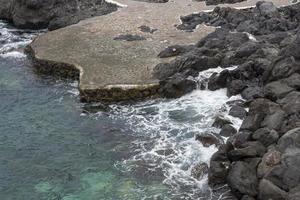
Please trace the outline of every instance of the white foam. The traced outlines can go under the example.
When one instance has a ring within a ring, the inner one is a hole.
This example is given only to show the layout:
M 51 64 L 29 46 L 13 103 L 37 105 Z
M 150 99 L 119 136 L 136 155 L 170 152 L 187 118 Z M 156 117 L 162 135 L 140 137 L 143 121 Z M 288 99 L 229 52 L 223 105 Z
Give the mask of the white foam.
M 119 3 L 119 2 L 112 0 L 104 0 L 108 3 L 114 4 L 120 7 L 127 7 L 127 5 Z
M 7 57 L 22 58 L 26 57 L 26 55 L 24 53 L 16 51 L 11 51 L 13 52 L 9 52 L 2 54 L 0 54 L 0 57 L 7 58 Z

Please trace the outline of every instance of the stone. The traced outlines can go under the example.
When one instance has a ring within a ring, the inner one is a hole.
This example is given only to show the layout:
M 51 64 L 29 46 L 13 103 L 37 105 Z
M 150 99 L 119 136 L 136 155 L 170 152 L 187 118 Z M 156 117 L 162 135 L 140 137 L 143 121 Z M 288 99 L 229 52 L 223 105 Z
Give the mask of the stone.
M 233 140 L 232 142 L 234 146 L 234 147 L 238 148 L 242 148 L 245 143 L 249 141 L 250 141 L 252 133 L 253 132 L 247 131 L 239 131 L 238 133 L 228 140 Z
M 166 80 L 162 81 L 161 80 L 160 86 L 161 84 L 159 91 L 160 95 L 167 98 L 177 98 L 183 96 L 183 95 L 192 92 L 195 88 L 196 90 L 197 85 L 195 81 L 187 78 L 182 75 L 178 73 L 176 74 Z
M 285 152 L 288 148 L 300 148 L 300 128 L 296 128 L 294 129 L 293 129 L 284 134 L 279 140 L 278 143 L 278 148 L 281 152 Z
M 224 144 L 220 145 L 220 146 L 217 152 L 215 152 L 212 156 L 210 160 L 213 161 L 221 161 L 225 162 L 229 161 L 227 156 L 228 152 L 234 149 L 233 144 L 232 146 L 231 142 L 228 141 Z
M 210 76 L 208 83 L 208 89 L 214 91 L 219 89 L 224 88 L 226 87 L 227 81 L 230 75 L 229 71 L 228 70 L 224 70 L 219 74 L 215 73 Z
M 237 130 L 232 126 L 228 124 L 225 124 L 221 130 L 220 133 L 220 135 L 224 137 L 228 137 L 233 135 L 237 133 Z
M 289 93 L 295 89 L 291 87 L 287 84 L 282 81 L 273 81 L 275 82 L 268 83 L 264 88 L 264 93 L 266 97 L 275 101 L 284 97 Z
M 239 80 L 233 80 L 227 84 L 227 95 L 230 96 L 236 95 L 241 93 L 246 86 L 246 85 L 243 81 Z
M 283 110 L 289 115 L 299 113 L 300 111 L 300 92 L 296 91 L 290 93 L 283 98 L 277 101 L 280 105 L 282 105 Z
M 243 195 L 256 196 L 258 192 L 257 190 L 258 188 L 258 180 L 256 176 L 256 170 L 252 168 L 248 164 L 244 162 L 239 161 L 234 163 L 233 163 L 230 168 L 227 177 L 227 182 L 233 192 L 236 196 L 241 198 Z
M 241 118 L 239 119 L 244 119 L 246 117 L 247 113 L 247 112 L 243 107 L 236 105 L 234 106 L 232 106 L 229 112 L 229 116 L 230 115 L 234 117 Z
M 298 186 L 290 190 L 288 194 L 288 200 L 299 200 L 300 198 L 300 185 L 298 185 Z
M 249 100 L 254 100 L 252 99 L 263 97 L 263 91 L 261 87 L 255 86 L 250 86 L 252 87 L 248 87 L 244 89 L 241 93 L 241 95 L 244 99 Z
M 118 40 L 129 41 L 135 41 L 146 40 L 146 38 L 142 36 L 138 35 L 127 34 L 123 35 L 119 35 L 116 37 L 114 37 L 114 40 Z
M 171 57 L 180 55 L 186 52 L 191 50 L 194 47 L 192 46 L 175 45 L 171 45 L 173 46 L 170 46 L 165 49 L 158 54 L 158 57 L 163 58 Z
M 269 150 L 263 157 L 261 162 L 258 166 L 257 171 L 257 175 L 259 178 L 263 178 L 273 167 L 280 164 L 281 160 L 281 153 L 279 151 L 275 150 Z
M 271 2 L 259 1 L 256 5 L 256 6 L 258 9 L 261 15 L 266 16 L 271 18 L 272 17 L 279 17 L 280 15 L 280 14 L 277 9 L 275 5 Z
M 211 161 L 210 164 L 208 176 L 208 181 L 209 185 L 213 187 L 221 184 L 225 184 L 226 182 L 226 178 L 227 176 L 230 163 L 229 162 L 215 161 Z
M 218 128 L 222 128 L 227 124 L 233 124 L 230 122 L 231 121 L 220 116 L 217 116 L 214 121 L 212 125 L 214 127 Z
M 242 148 L 235 149 L 229 152 L 228 153 L 228 158 L 233 161 L 237 161 L 245 158 L 262 157 L 266 151 L 266 148 L 259 142 L 247 142 L 242 145 Z
M 242 200 L 255 200 L 255 198 L 248 195 L 244 195 L 241 199 Z
M 287 196 L 287 192 L 286 192 L 275 185 L 271 182 L 265 179 L 262 179 L 259 184 L 259 190 L 258 199 L 261 200 L 265 200 L 269 199 L 276 200 L 286 200 Z
M 250 56 L 257 51 L 259 47 L 258 48 L 258 44 L 252 41 L 250 41 L 246 43 L 238 48 L 236 53 L 235 57 L 239 58 L 248 57 Z
M 196 135 L 196 139 L 197 141 L 201 142 L 204 147 L 208 147 L 212 145 L 219 146 L 223 143 L 222 139 L 217 137 L 216 135 L 207 133 L 202 133 L 204 134 L 200 134 Z
M 193 178 L 194 176 L 194 178 L 199 180 L 203 178 L 206 174 L 208 174 L 209 167 L 208 166 L 206 163 L 201 162 L 197 164 L 191 169 L 191 174 Z
M 271 130 L 267 128 L 260 128 L 253 133 L 252 138 L 252 139 L 256 140 L 260 142 L 266 147 L 267 147 L 272 144 L 277 142 L 279 135 L 275 130 Z
M 254 131 L 260 128 L 261 126 L 262 121 L 264 120 L 265 114 L 261 113 L 256 113 L 258 114 L 252 114 L 247 116 L 242 123 L 241 128 L 240 126 L 240 130 L 243 130 Z

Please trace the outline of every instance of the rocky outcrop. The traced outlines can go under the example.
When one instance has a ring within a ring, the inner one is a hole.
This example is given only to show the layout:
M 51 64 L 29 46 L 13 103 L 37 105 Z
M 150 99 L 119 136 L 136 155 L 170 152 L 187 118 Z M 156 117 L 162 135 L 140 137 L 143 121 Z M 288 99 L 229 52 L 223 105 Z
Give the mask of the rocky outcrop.
M 80 20 L 95 16 L 103 15 L 117 10 L 117 6 L 113 4 L 108 3 L 103 0 L 87 0 L 83 1 L 77 0 L 46 0 L 48 1 L 40 0 L 0 0 L 0 19 L 4 19 L 9 21 L 13 23 L 17 28 L 36 29 L 48 28 L 52 30 L 60 28 L 73 24 L 78 23 Z
M 213 74 L 208 81 L 208 89 L 215 90 L 222 88 L 227 88 L 228 96 L 239 94 L 247 101 L 242 105 L 231 104 L 230 115 L 243 119 L 243 123 L 236 134 L 229 122 L 217 118 L 215 126 L 221 129 L 221 134 L 229 138 L 226 144 L 220 145 L 219 150 L 211 157 L 209 173 L 209 184 L 214 187 L 227 183 L 238 199 L 256 199 L 263 200 L 274 199 L 278 200 L 295 199 L 299 198 L 300 176 L 300 139 L 300 91 L 299 87 L 300 69 L 300 3 L 286 7 L 276 8 L 271 2 L 257 2 L 256 7 L 243 10 L 228 8 L 216 8 L 210 13 L 200 13 L 182 17 L 182 24 L 177 28 L 191 31 L 198 25 L 202 23 L 213 26 L 220 26 L 216 31 L 198 42 L 194 47 L 182 54 L 169 64 L 164 64 L 167 68 L 160 67 L 156 71 L 168 69 L 168 78 L 161 77 L 161 81 L 172 80 L 172 76 L 180 74 L 188 80 L 192 76 L 197 76 L 198 72 L 214 67 L 222 67 L 225 71 Z M 237 66 L 233 71 L 225 68 Z M 245 105 L 249 106 L 249 113 L 244 109 Z

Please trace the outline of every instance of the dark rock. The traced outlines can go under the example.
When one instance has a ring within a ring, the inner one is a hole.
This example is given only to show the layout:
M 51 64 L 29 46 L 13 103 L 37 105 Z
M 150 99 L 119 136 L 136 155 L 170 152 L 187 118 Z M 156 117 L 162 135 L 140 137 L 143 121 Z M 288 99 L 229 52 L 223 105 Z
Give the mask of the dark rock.
M 149 33 L 153 34 L 156 30 L 157 32 L 157 29 L 154 29 L 148 26 L 144 25 L 143 25 L 139 27 L 138 27 L 142 32 Z
M 287 196 L 287 193 L 275 185 L 271 182 L 265 179 L 262 179 L 259 184 L 259 190 L 258 199 L 261 200 L 265 200 L 269 199 L 276 200 L 286 200 Z
M 248 57 L 250 56 L 258 50 L 258 48 L 259 48 L 257 43 L 251 41 L 249 42 L 248 42 L 238 48 L 236 53 L 235 57 L 239 58 Z
M 225 124 L 221 130 L 220 133 L 220 135 L 224 137 L 228 137 L 233 135 L 237 133 L 237 131 L 234 127 L 229 124 Z
M 300 100 L 299 102 L 300 96 L 300 92 L 294 91 L 285 96 L 284 98 L 277 101 L 282 107 L 285 112 L 290 115 L 292 114 L 296 114 L 300 112 Z
M 159 92 L 163 97 L 170 98 L 176 98 L 184 95 L 185 94 L 192 92 L 195 88 L 196 90 L 197 85 L 195 81 L 184 77 L 184 76 L 180 74 L 176 74 L 164 81 L 161 81 L 160 85 L 161 85 Z
M 213 91 L 216 90 L 223 88 L 225 88 L 230 74 L 228 70 L 224 70 L 219 74 L 215 73 L 209 78 L 208 85 L 208 89 Z
M 229 161 L 227 156 L 228 152 L 234 149 L 234 148 L 230 141 L 229 143 L 228 140 L 226 143 L 221 145 L 218 150 L 219 151 L 215 152 L 211 158 L 211 161 L 221 161 L 225 162 Z
M 131 41 L 135 41 L 146 40 L 146 38 L 142 36 L 138 35 L 126 34 L 124 35 L 120 35 L 114 38 L 114 40 L 118 40 Z
M 275 81 L 270 83 L 269 83 L 265 86 L 264 91 L 264 93 L 266 97 L 275 101 L 284 97 L 289 93 L 295 89 L 291 87 L 290 86 L 282 81 Z
M 150 3 L 166 3 L 170 0 L 133 0 L 136 1 L 140 1 Z
M 281 160 L 281 153 L 279 151 L 275 150 L 269 150 L 263 157 L 261 162 L 258 166 L 257 171 L 257 175 L 259 178 L 263 178 L 273 167 L 279 164 L 280 164 Z
M 206 0 L 206 5 L 211 5 L 226 4 L 233 4 L 238 3 L 246 0 Z
M 288 200 L 299 200 L 300 198 L 300 185 L 298 185 L 298 186 L 290 190 L 288 194 Z
M 288 148 L 299 148 L 300 150 L 300 128 L 297 128 L 293 129 L 284 134 L 279 140 L 278 143 L 278 148 L 281 152 L 285 152 Z
M 164 80 L 172 76 L 178 72 L 178 67 L 177 69 L 175 65 L 174 67 L 174 63 L 161 63 L 157 65 L 156 65 L 154 69 L 153 70 L 153 76 L 158 79 L 160 80 Z
M 300 74 L 298 73 L 294 73 L 296 74 L 292 74 L 291 76 L 287 78 L 282 80 L 285 83 L 289 86 L 297 90 L 299 90 L 300 88 Z
M 230 120 L 224 118 L 219 116 L 217 116 L 212 125 L 214 127 L 218 128 L 222 128 L 227 124 L 232 124 L 230 121 Z
M 263 91 L 261 87 L 255 86 L 251 86 L 246 88 L 242 91 L 241 95 L 244 99 L 249 100 L 254 100 L 252 99 L 263 97 Z
M 231 138 L 229 139 L 233 141 L 232 142 L 234 146 L 234 147 L 238 148 L 242 148 L 246 142 L 250 141 L 252 132 L 246 131 L 241 131 L 235 135 Z
M 230 163 L 229 162 L 215 161 L 211 161 L 210 164 L 210 166 L 208 174 L 208 182 L 210 186 L 215 186 L 217 185 L 226 183 L 226 178 L 227 176 Z
M 208 147 L 212 145 L 214 145 L 218 146 L 222 144 L 223 143 L 222 139 L 213 134 L 203 133 L 204 134 L 200 134 L 196 135 L 196 140 L 200 141 L 204 147 Z
M 242 145 L 242 148 L 235 149 L 229 152 L 228 153 L 228 158 L 233 161 L 237 161 L 245 158 L 262 157 L 266 151 L 266 148 L 259 142 L 247 142 Z
M 283 112 L 281 109 L 282 108 L 278 108 L 274 110 L 270 114 L 266 115 L 262 123 L 261 124 L 262 127 L 266 127 L 271 130 L 280 130 L 281 127 L 285 116 L 284 110 Z
M 244 162 L 239 161 L 234 163 L 233 163 L 229 170 L 227 178 L 227 182 L 230 187 L 232 190 L 237 196 L 237 197 L 241 197 L 244 195 L 256 196 L 258 192 L 257 193 L 258 185 L 258 180 L 256 176 L 256 170 L 252 168 L 248 164 Z
M 87 0 L 83 1 L 73 0 L 49 0 L 45 1 L 41 0 L 0 0 L 0 19 L 5 19 L 12 22 L 17 28 L 36 29 L 48 28 L 51 30 L 57 29 L 69 25 L 76 23 L 83 19 L 89 18 L 90 17 L 103 15 L 117 10 L 117 6 L 113 4 L 108 3 L 102 0 Z
M 194 178 L 199 180 L 203 178 L 207 173 L 208 175 L 208 169 L 209 171 L 208 165 L 205 163 L 202 162 L 197 164 L 192 168 L 191 173 L 192 177 L 194 177 Z
M 260 129 L 259 129 L 253 133 L 252 137 L 254 140 L 258 140 L 260 142 L 265 146 L 267 147 L 272 144 L 278 141 L 279 135 L 275 130 L 271 130 L 267 128 L 262 128 Z
M 244 82 L 240 80 L 233 80 L 227 84 L 227 95 L 230 96 L 236 95 L 241 93 L 246 86 L 245 82 Z
M 277 9 L 275 5 L 271 2 L 259 1 L 258 3 L 257 1 L 256 7 L 257 7 L 259 11 L 262 16 L 266 16 L 271 18 L 274 17 L 279 17 L 280 15 L 280 14 Z
M 255 200 L 255 198 L 248 195 L 244 195 L 241 199 L 242 200 Z
M 240 130 L 243 130 L 254 131 L 261 127 L 261 124 L 264 119 L 265 115 L 266 114 L 260 113 L 256 113 L 258 114 L 252 114 L 247 116 L 242 123 L 241 128 L 240 126 Z
M 229 112 L 229 116 L 230 115 L 234 117 L 241 118 L 239 119 L 244 119 L 246 117 L 247 113 L 247 112 L 243 107 L 235 105 L 234 107 L 233 105 Z
M 178 45 L 172 45 L 174 46 L 170 46 L 165 49 L 159 53 L 158 57 L 163 58 L 171 57 L 176 56 L 177 56 L 191 50 L 193 47 L 192 45 L 188 46 Z

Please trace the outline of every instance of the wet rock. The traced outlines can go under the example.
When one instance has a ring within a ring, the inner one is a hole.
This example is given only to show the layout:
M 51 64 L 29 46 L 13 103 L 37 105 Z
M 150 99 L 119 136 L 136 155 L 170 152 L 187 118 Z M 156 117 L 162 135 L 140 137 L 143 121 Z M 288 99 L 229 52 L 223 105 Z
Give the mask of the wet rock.
M 279 151 L 275 150 L 269 150 L 263 157 L 261 162 L 258 166 L 257 171 L 257 175 L 259 178 L 263 178 L 273 167 L 279 164 L 280 164 L 281 160 L 281 153 Z
M 223 143 L 222 139 L 213 134 L 205 133 L 201 134 L 196 135 L 196 139 L 197 141 L 201 142 L 204 147 L 208 147 L 212 145 L 218 146 L 222 144 Z
M 229 116 L 230 115 L 234 117 L 241 118 L 239 119 L 244 119 L 246 117 L 247 113 L 247 112 L 243 107 L 235 105 L 234 107 L 233 105 L 229 112 Z
M 186 52 L 191 50 L 193 47 L 192 45 L 188 46 L 180 45 L 172 45 L 174 46 L 170 46 L 165 49 L 158 54 L 158 57 L 163 58 L 171 57 L 180 55 Z
M 142 36 L 138 35 L 126 34 L 124 35 L 120 35 L 114 38 L 114 40 L 118 40 L 129 41 L 135 41 L 146 40 L 146 38 Z
M 218 150 L 219 151 L 215 152 L 211 158 L 211 161 L 217 161 L 228 162 L 229 160 L 227 155 L 229 151 L 233 150 L 234 148 L 232 144 L 232 143 L 227 141 L 226 143 L 221 145 Z
M 222 128 L 227 124 L 233 124 L 230 122 L 231 121 L 220 116 L 217 116 L 212 125 L 214 127 L 218 128 Z
M 228 70 L 224 70 L 219 74 L 215 73 L 211 75 L 210 79 L 209 77 L 208 85 L 208 89 L 214 91 L 219 89 L 224 88 L 226 87 L 227 81 L 230 75 L 229 71 Z
M 208 181 L 209 185 L 213 187 L 214 186 L 226 183 L 226 178 L 227 176 L 230 163 L 230 162 L 215 161 L 211 161 L 208 175 Z
M 243 130 L 254 131 L 261 127 L 261 124 L 264 119 L 265 115 L 266 114 L 260 113 L 256 113 L 258 114 L 252 114 L 246 117 L 243 122 L 240 128 L 240 130 Z
M 287 194 L 286 192 L 275 185 L 271 182 L 265 179 L 262 179 L 259 184 L 259 190 L 258 199 L 261 200 L 271 199 L 274 200 L 286 200 Z
M 197 85 L 195 81 L 187 78 L 180 74 L 175 74 L 175 75 L 160 83 L 161 87 L 160 86 L 159 92 L 163 97 L 170 98 L 176 98 L 184 95 L 185 94 L 192 92 L 195 88 L 196 90 Z
M 233 161 L 237 161 L 245 158 L 262 157 L 266 151 L 266 148 L 259 142 L 247 142 L 242 145 L 242 148 L 235 149 L 229 152 L 228 154 L 228 158 Z
M 239 161 L 234 163 L 233 163 L 229 170 L 227 178 L 227 182 L 230 187 L 236 196 L 241 198 L 243 195 L 256 196 L 258 192 L 257 193 L 258 185 L 258 180 L 256 176 L 256 170 L 250 167 L 250 165 L 244 162 Z
M 197 164 L 192 168 L 191 173 L 192 177 L 194 177 L 194 178 L 199 180 L 203 178 L 207 173 L 208 175 L 208 169 L 209 171 L 208 165 L 205 163 L 202 162 Z
M 246 86 L 245 82 L 244 82 L 240 80 L 234 80 L 230 82 L 227 85 L 227 95 L 230 96 L 236 95 L 241 93 Z
M 279 135 L 275 130 L 271 130 L 267 128 L 261 128 L 254 132 L 252 136 L 252 139 L 256 140 L 260 142 L 266 147 L 267 147 L 272 144 L 278 141 Z
M 229 124 L 225 124 L 221 130 L 220 133 L 221 136 L 225 137 L 229 137 L 237 133 L 237 131 L 234 127 Z

